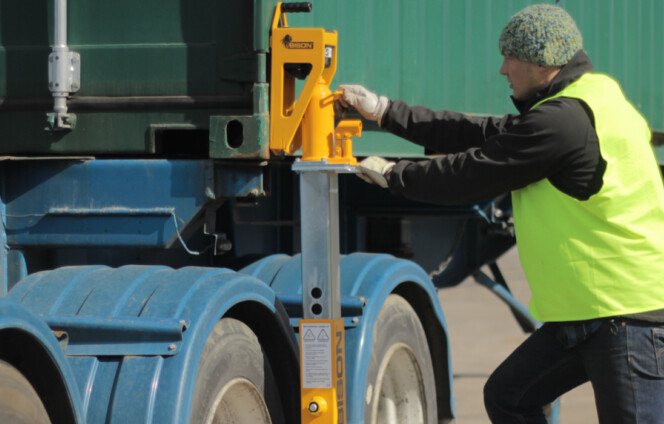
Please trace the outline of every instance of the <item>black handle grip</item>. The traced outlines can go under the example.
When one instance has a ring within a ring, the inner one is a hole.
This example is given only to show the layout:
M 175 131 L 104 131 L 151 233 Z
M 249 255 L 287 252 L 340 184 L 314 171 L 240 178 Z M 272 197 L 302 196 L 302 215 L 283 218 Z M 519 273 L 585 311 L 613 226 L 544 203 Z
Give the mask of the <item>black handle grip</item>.
M 281 3 L 281 13 L 306 13 L 311 12 L 312 8 L 312 2 L 297 2 L 293 3 Z

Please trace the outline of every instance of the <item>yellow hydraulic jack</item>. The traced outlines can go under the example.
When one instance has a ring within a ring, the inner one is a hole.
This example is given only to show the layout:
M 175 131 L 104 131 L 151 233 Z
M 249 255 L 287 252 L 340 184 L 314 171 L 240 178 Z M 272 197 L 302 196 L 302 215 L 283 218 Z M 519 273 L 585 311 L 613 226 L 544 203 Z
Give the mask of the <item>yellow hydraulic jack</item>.
M 346 422 L 344 327 L 340 303 L 338 173 L 356 173 L 357 160 L 353 157 L 351 137 L 361 136 L 362 125 L 360 120 L 340 121 L 335 129 L 333 104 L 336 94 L 329 87 L 337 67 L 337 32 L 318 28 L 289 28 L 287 22 L 286 13 L 311 11 L 311 3 L 277 3 L 271 29 L 271 112 L 270 149 L 277 154 L 293 154 L 301 148 L 303 157 L 292 166 L 300 175 L 301 229 L 302 239 L 303 318 L 300 322 L 301 404 L 301 422 L 317 424 L 341 424 Z M 296 100 L 296 79 L 306 80 Z

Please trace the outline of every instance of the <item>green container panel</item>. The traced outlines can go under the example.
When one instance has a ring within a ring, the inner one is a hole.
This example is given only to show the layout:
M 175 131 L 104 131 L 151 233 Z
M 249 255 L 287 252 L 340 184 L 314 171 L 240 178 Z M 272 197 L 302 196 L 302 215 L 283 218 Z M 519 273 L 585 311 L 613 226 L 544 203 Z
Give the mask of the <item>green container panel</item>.
M 81 90 L 75 94 L 75 101 L 93 97 L 184 96 L 214 99 L 218 102 L 183 109 L 175 106 L 146 110 L 139 108 L 90 111 L 79 104 L 71 108 L 77 115 L 77 128 L 68 133 L 50 134 L 43 130 L 51 102 L 47 84 L 47 59 L 52 41 L 53 0 L 0 1 L 0 97 L 5 98 L 0 111 L 0 154 L 161 154 L 152 136 L 154 126 L 211 130 L 211 157 L 267 157 L 269 30 L 276 0 L 119 0 L 113 1 L 85 0 L 69 1 L 69 47 L 81 53 Z M 502 59 L 496 46 L 500 31 L 510 16 L 528 5 L 542 0 L 314 0 L 311 14 L 290 14 L 288 19 L 290 26 L 325 27 L 339 32 L 339 67 L 332 87 L 342 83 L 360 83 L 381 94 L 437 109 L 449 109 L 478 114 L 501 114 L 514 112 L 506 79 L 498 73 Z M 629 99 L 646 117 L 655 131 L 664 132 L 664 30 L 659 22 L 664 13 L 662 0 L 563 0 L 559 3 L 575 18 L 584 36 L 584 45 L 598 71 L 610 74 L 620 81 Z M 423 149 L 382 132 L 376 125 L 365 124 L 363 136 L 354 143 L 357 155 L 420 156 Z M 28 110 L 16 111 L 11 102 L 29 102 Z M 227 140 L 228 122 L 239 137 Z M 655 148 L 663 161 L 662 145 Z
M 46 115 L 53 103 L 48 87 L 48 58 L 53 42 L 54 0 L 1 1 L 0 3 L 0 154 L 77 154 L 132 155 L 187 154 L 191 143 L 200 144 L 198 134 L 189 135 L 184 129 L 208 131 L 211 117 L 215 117 L 214 139 L 208 150 L 212 155 L 220 157 L 267 155 L 267 80 L 268 25 L 276 2 L 269 0 L 113 0 L 68 1 L 68 46 L 81 55 L 81 89 L 71 97 L 70 111 L 76 115 L 76 126 L 72 132 L 46 132 Z M 226 131 L 219 126 L 220 118 L 235 117 L 232 122 L 241 122 L 243 145 L 228 146 L 223 138 Z M 159 140 L 155 141 L 155 127 L 162 133 L 174 130 L 167 138 L 168 152 L 164 152 Z M 198 144 L 193 150 L 200 152 Z
M 257 62 L 251 59 L 261 48 L 265 53 L 268 44 L 254 48 L 254 2 L 243 0 L 113 0 L 80 0 L 68 2 L 68 42 L 70 49 L 80 52 L 82 57 L 81 77 L 83 86 L 76 96 L 183 95 L 249 95 L 246 88 L 237 81 L 255 81 L 258 77 L 258 71 L 248 66 Z M 48 96 L 46 62 L 53 40 L 53 0 L 0 1 L 0 57 L 4 65 L 0 70 L 0 97 Z M 270 2 L 257 1 L 257 7 L 271 9 Z M 226 69 L 234 65 L 236 69 L 231 73 Z

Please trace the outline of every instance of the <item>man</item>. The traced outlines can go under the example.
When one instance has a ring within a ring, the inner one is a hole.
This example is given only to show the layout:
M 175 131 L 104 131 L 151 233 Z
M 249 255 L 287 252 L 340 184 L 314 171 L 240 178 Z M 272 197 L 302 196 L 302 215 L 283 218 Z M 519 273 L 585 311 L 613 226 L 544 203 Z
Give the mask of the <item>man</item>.
M 545 423 L 543 407 L 586 380 L 592 382 L 600 423 L 664 423 L 664 191 L 661 177 L 650 143 L 650 132 L 644 119 L 625 99 L 618 84 L 607 76 L 593 73 L 592 64 L 582 48 L 582 38 L 572 18 L 563 9 L 550 5 L 533 5 L 512 16 L 500 35 L 499 46 L 504 59 L 499 72 L 508 79 L 519 114 L 495 118 L 478 118 L 448 111 L 434 111 L 377 95 L 360 86 L 343 86 L 342 106 L 356 108 L 365 118 L 375 120 L 386 130 L 446 156 L 415 162 L 402 160 L 396 164 L 374 156 L 360 162 L 361 177 L 408 198 L 444 204 L 474 202 L 511 191 L 519 256 L 532 290 L 530 309 L 535 318 L 545 323 L 497 368 L 484 387 L 485 405 L 493 423 Z

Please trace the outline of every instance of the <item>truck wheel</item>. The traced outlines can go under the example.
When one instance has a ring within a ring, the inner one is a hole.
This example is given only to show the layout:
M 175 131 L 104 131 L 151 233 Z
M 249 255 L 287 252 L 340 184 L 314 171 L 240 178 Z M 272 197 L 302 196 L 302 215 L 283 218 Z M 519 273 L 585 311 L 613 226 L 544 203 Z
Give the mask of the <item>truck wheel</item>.
M 9 364 L 0 360 L 0 423 L 7 424 L 50 424 L 51 422 L 45 408 L 36 392 L 28 380 L 15 368 Z
M 236 319 L 224 318 L 217 323 L 207 340 L 199 364 L 195 385 L 190 423 L 195 424 L 270 424 L 283 423 L 283 415 L 278 395 L 278 388 L 268 360 L 261 347 L 257 338 L 248 326 Z
M 417 315 L 408 302 L 399 295 L 391 294 L 386 300 L 375 323 L 372 353 L 368 373 L 365 402 L 365 423 L 372 424 L 420 423 L 433 424 L 437 423 L 437 406 L 433 366 L 425 333 Z

